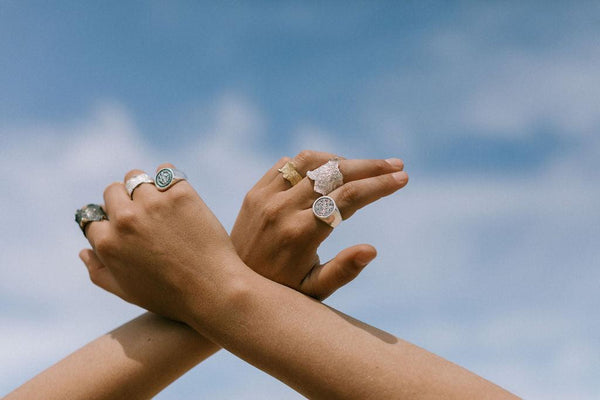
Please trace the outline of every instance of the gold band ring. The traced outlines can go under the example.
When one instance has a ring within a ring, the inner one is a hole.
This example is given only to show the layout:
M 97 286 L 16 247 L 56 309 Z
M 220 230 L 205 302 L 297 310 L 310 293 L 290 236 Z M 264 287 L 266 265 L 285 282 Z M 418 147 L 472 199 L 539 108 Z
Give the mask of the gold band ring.
M 293 186 L 294 186 L 300 182 L 303 178 L 297 171 L 295 168 L 294 164 L 291 162 L 286 162 L 286 164 L 282 167 L 277 170 L 281 173 L 282 173 L 283 178 L 289 182 Z

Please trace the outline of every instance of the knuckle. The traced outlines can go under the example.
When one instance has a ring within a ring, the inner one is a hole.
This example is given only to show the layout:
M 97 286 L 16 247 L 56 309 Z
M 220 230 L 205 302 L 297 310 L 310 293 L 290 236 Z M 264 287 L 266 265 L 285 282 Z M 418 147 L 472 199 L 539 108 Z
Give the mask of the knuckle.
M 271 225 L 276 223 L 280 219 L 283 208 L 280 201 L 272 201 L 265 205 L 262 212 L 266 225 Z
M 107 194 L 111 191 L 117 186 L 120 186 L 121 183 L 119 182 L 113 182 L 107 186 L 104 191 L 104 196 L 106 197 Z
M 286 163 L 292 160 L 291 159 L 291 158 L 287 156 L 283 156 L 285 157 L 282 157 L 277 161 L 276 166 L 282 166 Z
M 156 197 L 151 197 L 153 198 L 146 199 L 144 203 L 144 209 L 147 213 L 151 215 L 159 213 L 163 207 L 161 199 Z
M 134 211 L 130 209 L 124 209 L 116 211 L 114 216 L 112 220 L 118 230 L 123 231 L 130 231 L 135 224 L 137 219 L 136 215 Z
M 125 174 L 124 179 L 126 181 L 131 178 L 139 174 L 143 173 L 143 171 L 139 169 L 132 169 Z
M 374 160 L 374 168 L 378 174 L 381 174 L 389 172 L 393 168 L 390 164 L 383 160 Z
M 341 202 L 346 203 L 352 203 L 359 199 L 360 194 L 357 186 L 352 182 L 344 184 L 341 188 L 340 197 Z
M 296 157 L 294 158 L 300 162 L 305 162 L 309 161 L 314 157 L 315 153 L 313 150 L 309 150 L 305 149 L 298 153 Z
M 254 189 L 252 189 L 248 192 L 247 192 L 245 196 L 243 201 L 243 205 L 246 207 L 252 207 L 252 208 L 256 205 L 260 203 L 258 201 L 259 197 L 258 190 Z
M 115 248 L 114 244 L 110 238 L 106 236 L 102 236 L 102 237 L 97 238 L 94 244 L 94 248 L 97 254 L 102 255 L 108 255 L 112 254 L 115 250 Z
M 282 226 L 279 234 L 279 238 L 281 242 L 282 247 L 297 246 L 299 240 L 303 235 L 303 231 L 302 227 L 297 224 L 287 224 Z
M 168 194 L 171 198 L 169 200 L 175 204 L 187 202 L 193 198 L 195 193 L 188 184 L 183 183 L 185 182 L 180 182 L 169 189 Z

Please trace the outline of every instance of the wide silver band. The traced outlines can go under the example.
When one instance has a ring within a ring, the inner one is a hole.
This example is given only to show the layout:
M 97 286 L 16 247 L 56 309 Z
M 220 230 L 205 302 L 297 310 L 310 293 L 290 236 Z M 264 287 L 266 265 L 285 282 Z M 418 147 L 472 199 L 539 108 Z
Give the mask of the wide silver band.
M 326 163 L 314 170 L 308 171 L 306 175 L 311 179 L 314 180 L 314 191 L 323 195 L 327 195 L 340 186 L 343 185 L 343 176 L 339 168 L 339 160 L 335 158 L 330 160 Z
M 341 214 L 335 202 L 331 197 L 327 196 L 320 196 L 313 204 L 312 209 L 314 216 L 323 221 L 329 225 L 333 228 L 339 225 L 342 220 Z
M 133 199 L 133 193 L 136 188 L 140 185 L 144 183 L 154 183 L 154 179 L 152 178 L 147 174 L 145 173 L 141 173 L 143 174 L 136 175 L 126 181 L 125 185 L 128 193 L 131 199 Z
M 154 183 L 159 191 L 164 191 L 176 183 L 182 180 L 186 180 L 187 176 L 181 171 L 177 169 L 171 168 L 163 168 L 157 172 L 154 179 Z
M 75 219 L 85 236 L 85 228 L 89 223 L 97 221 L 108 220 L 108 217 L 100 205 L 94 204 L 89 204 L 77 210 L 75 214 Z

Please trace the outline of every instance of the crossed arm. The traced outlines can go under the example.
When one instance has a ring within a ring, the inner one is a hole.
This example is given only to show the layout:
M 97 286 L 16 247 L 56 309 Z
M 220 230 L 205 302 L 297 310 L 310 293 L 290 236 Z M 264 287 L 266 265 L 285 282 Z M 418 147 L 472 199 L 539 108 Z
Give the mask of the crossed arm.
M 43 393 L 45 399 L 64 398 L 67 393 L 70 399 L 150 398 L 195 365 L 221 348 L 184 324 L 152 314 L 147 313 L 98 338 L 32 379 L 9 395 L 10 399 L 35 397 Z M 323 299 L 354 278 L 367 263 L 375 257 L 375 250 L 369 245 L 353 246 L 343 251 L 328 263 L 321 265 L 315 252 L 323 236 L 308 230 L 292 232 L 298 221 L 298 207 L 281 208 L 300 193 L 305 197 L 313 196 L 312 189 L 305 188 L 288 192 L 290 186 L 276 171 L 288 158 L 283 158 L 271 169 L 247 195 L 231 235 L 237 251 L 242 254 L 245 262 L 264 275 L 319 299 Z M 380 160 L 360 160 L 342 161 L 341 168 L 349 180 L 358 181 L 357 196 L 342 202 L 346 218 L 366 204 L 395 191 L 405 184 L 405 180 L 382 180 L 381 176 L 401 171 L 403 167 L 401 160 L 393 159 L 387 162 Z M 292 160 L 302 174 L 317 167 L 334 155 L 304 150 Z M 88 268 L 92 279 L 101 286 L 108 284 L 102 271 L 105 267 L 92 251 L 82 251 L 80 255 Z M 284 246 L 292 241 L 288 237 L 294 234 L 292 246 Z
M 91 224 L 87 234 L 96 252 L 84 251 L 81 255 L 95 283 L 127 300 L 170 317 L 184 321 L 191 327 L 147 314 L 98 339 L 12 393 L 14 398 L 31 393 L 44 393 L 47 399 L 53 385 L 58 398 L 65 393 L 65 384 L 72 398 L 148 398 L 188 369 L 216 351 L 218 344 L 312 398 L 349 398 L 510 397 L 502 389 L 432 354 L 350 318 L 290 289 L 294 288 L 318 298 L 325 297 L 342 284 L 352 279 L 375 254 L 370 246 L 356 246 L 345 250 L 329 263 L 322 265 L 315 261 L 318 244 L 330 233 L 331 229 L 306 212 L 314 194 L 302 183 L 290 189 L 275 171 L 282 160 L 249 193 L 231 235 L 232 243 L 210 212 L 187 183 L 181 183 L 162 194 L 150 186 L 140 187 L 139 201 L 130 201 L 119 184 L 110 186 L 105 193 L 106 208 L 111 221 Z M 336 199 L 345 218 L 364 205 L 403 186 L 407 176 L 398 173 L 402 166 L 378 162 L 349 162 L 341 167 L 351 184 L 330 195 Z M 311 169 L 321 164 L 325 155 L 305 153 L 294 160 L 300 169 Z M 160 250 L 160 243 L 172 246 L 177 257 L 165 257 Z M 257 211 L 256 200 L 269 195 L 276 199 Z M 77 386 L 64 378 L 71 371 L 79 377 Z M 249 267 L 286 286 L 277 284 L 256 274 Z M 80 367 L 95 358 L 94 369 Z M 275 232 L 277 240 L 260 240 L 269 238 L 269 232 Z M 98 363 L 97 354 L 102 354 L 105 363 Z

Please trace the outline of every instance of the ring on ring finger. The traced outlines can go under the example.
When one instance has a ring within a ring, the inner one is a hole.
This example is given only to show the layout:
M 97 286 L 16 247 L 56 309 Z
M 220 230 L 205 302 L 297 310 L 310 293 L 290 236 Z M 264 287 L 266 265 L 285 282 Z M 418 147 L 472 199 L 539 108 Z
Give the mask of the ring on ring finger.
M 313 213 L 315 217 L 321 220 L 326 223 L 333 228 L 339 225 L 342 220 L 341 214 L 335 202 L 331 197 L 327 196 L 322 196 L 314 201 L 312 208 Z

